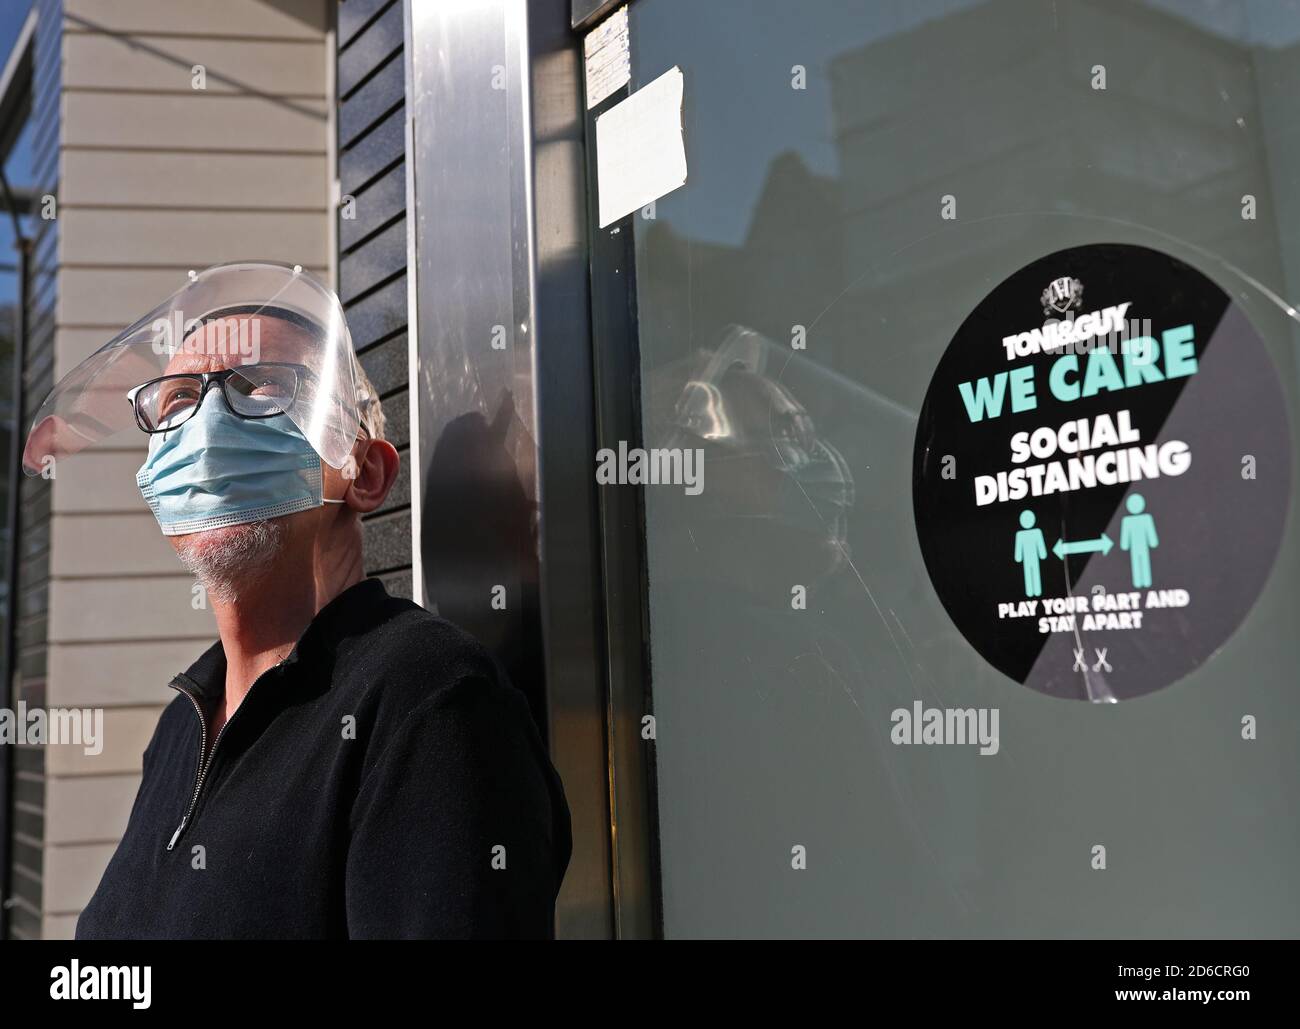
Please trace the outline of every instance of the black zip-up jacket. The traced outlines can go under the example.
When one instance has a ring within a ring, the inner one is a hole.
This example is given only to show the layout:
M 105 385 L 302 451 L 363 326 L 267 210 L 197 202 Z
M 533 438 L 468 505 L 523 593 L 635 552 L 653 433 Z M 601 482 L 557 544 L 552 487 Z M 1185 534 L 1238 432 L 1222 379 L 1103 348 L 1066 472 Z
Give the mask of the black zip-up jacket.
M 552 932 L 555 897 L 571 851 L 569 814 L 558 776 L 549 761 L 523 695 L 510 685 L 483 648 L 460 630 L 368 579 L 344 591 L 319 612 L 287 659 L 261 675 L 215 740 L 207 727 L 224 688 L 225 656 L 219 641 L 170 684 L 180 693 L 164 711 L 143 759 L 143 777 L 124 836 L 77 927 L 77 938 L 279 938 L 548 937 Z

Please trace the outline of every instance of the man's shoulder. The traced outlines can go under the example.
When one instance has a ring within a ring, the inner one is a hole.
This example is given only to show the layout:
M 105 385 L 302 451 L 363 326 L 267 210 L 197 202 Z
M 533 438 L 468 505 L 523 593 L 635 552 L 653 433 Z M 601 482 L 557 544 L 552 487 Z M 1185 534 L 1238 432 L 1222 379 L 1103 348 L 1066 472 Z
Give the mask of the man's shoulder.
M 330 693 L 360 707 L 374 704 L 380 716 L 401 717 L 420 705 L 437 698 L 449 701 L 466 692 L 512 705 L 523 700 L 486 648 L 467 631 L 407 600 L 390 598 L 388 616 L 362 633 L 339 643 Z
M 378 672 L 397 671 L 413 671 L 423 668 L 492 673 L 496 667 L 488 651 L 475 637 L 460 627 L 406 599 L 389 597 L 384 618 L 344 642 L 339 649 L 345 668 L 360 662 Z
M 174 735 L 182 731 L 192 728 L 196 718 L 193 701 L 183 693 L 178 692 L 165 706 L 159 717 L 155 735 Z

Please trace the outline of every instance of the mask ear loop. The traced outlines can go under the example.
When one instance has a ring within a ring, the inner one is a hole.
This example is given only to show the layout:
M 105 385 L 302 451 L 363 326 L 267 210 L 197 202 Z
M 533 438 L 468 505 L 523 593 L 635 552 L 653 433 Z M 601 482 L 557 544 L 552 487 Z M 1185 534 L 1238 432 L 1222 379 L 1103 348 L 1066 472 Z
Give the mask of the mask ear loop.
M 344 497 L 338 498 L 330 498 L 322 497 L 322 504 L 336 504 L 341 505 L 346 504 L 346 490 Z M 350 481 L 347 488 L 350 489 Z
M 335 499 L 331 498 L 322 498 L 322 504 L 345 504 L 346 500 L 342 498 Z M 359 436 L 358 439 L 370 439 L 368 434 L 365 436 Z

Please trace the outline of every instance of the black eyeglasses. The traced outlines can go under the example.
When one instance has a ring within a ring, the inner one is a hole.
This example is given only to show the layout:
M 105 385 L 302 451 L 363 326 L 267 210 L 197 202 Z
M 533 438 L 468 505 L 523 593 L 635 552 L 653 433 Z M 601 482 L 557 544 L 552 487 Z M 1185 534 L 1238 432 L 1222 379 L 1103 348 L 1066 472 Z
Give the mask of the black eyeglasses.
M 210 388 L 218 385 L 229 409 L 239 417 L 251 419 L 268 418 L 284 413 L 291 407 L 303 384 L 313 377 L 310 369 L 300 364 L 263 362 L 214 372 L 169 374 L 146 382 L 129 391 L 127 397 L 133 408 L 137 424 L 146 434 L 174 430 L 194 415 Z

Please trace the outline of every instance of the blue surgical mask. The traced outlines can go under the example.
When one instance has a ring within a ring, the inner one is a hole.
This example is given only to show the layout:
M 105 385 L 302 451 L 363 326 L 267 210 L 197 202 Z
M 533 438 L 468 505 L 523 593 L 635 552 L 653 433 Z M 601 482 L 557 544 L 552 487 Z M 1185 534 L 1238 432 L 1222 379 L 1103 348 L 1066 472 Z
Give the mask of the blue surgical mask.
M 180 535 L 292 514 L 323 505 L 321 457 L 285 414 L 263 419 L 244 419 L 230 411 L 219 391 L 213 391 L 190 419 L 173 431 L 151 435 L 147 460 L 137 474 L 137 483 L 165 535 Z

